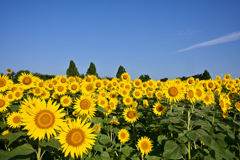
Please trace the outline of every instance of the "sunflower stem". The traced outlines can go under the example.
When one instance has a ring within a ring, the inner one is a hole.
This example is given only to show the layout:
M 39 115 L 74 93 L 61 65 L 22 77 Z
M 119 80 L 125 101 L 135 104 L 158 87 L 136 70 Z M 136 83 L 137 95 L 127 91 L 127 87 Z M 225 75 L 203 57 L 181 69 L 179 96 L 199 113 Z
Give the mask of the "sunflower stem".
M 141 155 L 142 160 L 144 160 L 144 154 Z
M 191 158 L 191 141 L 192 140 L 188 139 L 188 159 L 190 160 Z M 190 114 L 190 110 L 188 110 L 188 124 L 187 128 L 189 132 L 191 128 L 190 127 L 190 122 L 191 118 Z
M 38 149 L 37 156 L 37 160 L 41 160 L 42 156 L 41 155 L 41 148 L 38 142 Z

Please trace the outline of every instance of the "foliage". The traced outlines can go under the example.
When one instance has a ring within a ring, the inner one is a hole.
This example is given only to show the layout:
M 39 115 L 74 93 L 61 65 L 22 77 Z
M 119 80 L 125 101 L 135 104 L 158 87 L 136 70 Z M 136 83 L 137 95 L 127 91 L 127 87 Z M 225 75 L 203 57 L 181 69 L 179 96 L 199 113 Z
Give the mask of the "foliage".
M 97 73 L 95 64 L 92 62 L 91 62 L 89 67 L 86 73 L 86 75 L 96 75 L 94 76 L 98 77 L 98 73 Z
M 71 77 L 72 75 L 72 77 L 76 76 L 80 76 L 80 75 L 76 66 L 73 60 L 71 60 L 69 66 L 69 67 L 66 72 L 67 77 Z
M 120 65 L 117 72 L 116 76 L 117 78 L 121 78 L 122 73 L 125 73 L 126 72 L 125 68 L 121 65 Z
M 151 79 L 149 75 L 142 75 L 138 78 L 142 80 L 142 82 L 145 82 Z

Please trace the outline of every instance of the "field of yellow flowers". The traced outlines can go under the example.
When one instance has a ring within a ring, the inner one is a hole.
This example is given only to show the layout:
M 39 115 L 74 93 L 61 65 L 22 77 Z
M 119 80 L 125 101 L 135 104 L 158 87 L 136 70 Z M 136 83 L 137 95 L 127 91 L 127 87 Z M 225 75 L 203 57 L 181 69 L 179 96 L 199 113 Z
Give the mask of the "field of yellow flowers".
M 202 159 L 206 160 L 221 159 L 232 160 L 239 159 L 240 155 L 240 82 L 239 78 L 233 79 L 229 73 L 222 78 L 218 76 L 214 79 L 204 80 L 195 79 L 191 77 L 184 81 L 177 79 L 169 80 L 165 82 L 150 80 L 143 82 L 139 79 L 132 80 L 129 74 L 125 71 L 120 78 L 115 78 L 111 80 L 98 78 L 92 75 L 88 75 L 83 78 L 75 77 L 57 76 L 50 80 L 43 80 L 30 74 L 23 73 L 18 79 L 19 83 L 15 83 L 6 75 L 0 75 L 0 154 L 1 160 L 14 159 L 57 159 L 74 159 L 99 160 L 116 159 L 120 160 L 129 159 L 137 160 L 142 159 L 156 160 L 161 159 Z

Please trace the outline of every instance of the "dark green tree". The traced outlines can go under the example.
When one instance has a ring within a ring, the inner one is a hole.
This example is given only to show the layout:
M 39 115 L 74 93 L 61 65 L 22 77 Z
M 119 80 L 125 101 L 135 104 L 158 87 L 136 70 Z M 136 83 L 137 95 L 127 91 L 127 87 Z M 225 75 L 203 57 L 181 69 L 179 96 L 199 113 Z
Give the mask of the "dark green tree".
M 203 77 L 203 80 L 206 80 L 211 79 L 210 73 L 206 70 L 205 70 L 202 77 Z
M 151 79 L 149 75 L 142 75 L 138 78 L 142 80 L 142 82 L 145 82 L 149 80 L 150 79 Z
M 126 71 L 124 67 L 120 65 L 117 72 L 116 76 L 117 78 L 121 78 L 122 73 L 125 73 Z
M 23 73 L 30 74 L 30 71 L 28 70 L 21 70 L 17 72 L 14 77 L 13 80 L 14 83 L 18 83 L 18 77 Z
M 86 75 L 94 75 L 98 77 L 98 73 L 96 71 L 96 67 L 94 63 L 92 62 L 91 62 L 89 67 L 86 73 Z
M 80 76 L 80 75 L 76 66 L 73 60 L 71 60 L 70 63 L 69 67 L 66 72 L 67 77 L 76 76 Z

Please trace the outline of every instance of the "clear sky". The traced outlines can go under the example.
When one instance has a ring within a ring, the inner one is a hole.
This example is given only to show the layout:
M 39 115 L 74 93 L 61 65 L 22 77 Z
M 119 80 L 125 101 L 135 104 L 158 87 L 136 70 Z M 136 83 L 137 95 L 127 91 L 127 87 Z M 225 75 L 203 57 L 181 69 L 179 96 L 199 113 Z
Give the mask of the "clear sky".
M 179 77 L 200 74 L 207 70 L 213 78 L 229 73 L 235 78 L 240 77 L 240 0 L 149 0 L 73 0 L 69 1 L 65 0 L 43 0 L 39 1 L 29 0 L 0 0 L 0 72 L 6 74 L 6 69 L 10 68 L 15 72 L 22 70 L 28 70 L 35 73 L 54 75 L 66 75 L 66 71 L 69 66 L 70 60 L 74 60 L 80 74 L 85 74 L 91 62 L 95 63 L 99 77 L 115 77 L 119 66 L 122 65 L 133 79 L 139 78 L 140 75 L 147 74 L 154 80 L 158 80 L 166 77 L 172 79 Z

